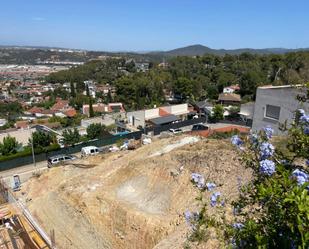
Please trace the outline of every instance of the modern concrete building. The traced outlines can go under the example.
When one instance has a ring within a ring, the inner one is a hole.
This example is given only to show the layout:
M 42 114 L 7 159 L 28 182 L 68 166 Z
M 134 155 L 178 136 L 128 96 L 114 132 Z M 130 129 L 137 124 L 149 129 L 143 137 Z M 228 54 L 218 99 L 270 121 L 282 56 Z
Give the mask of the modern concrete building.
M 255 102 L 249 102 L 247 103 L 241 104 L 239 114 L 242 120 L 249 126 L 253 125 L 252 124 L 254 112 Z
M 131 112 L 128 112 L 127 115 L 128 124 L 134 127 L 144 127 L 147 125 L 145 124 L 161 125 L 173 122 L 179 120 L 184 120 L 186 119 L 189 112 L 188 105 L 189 104 L 180 104 L 178 105 L 164 106 L 162 107 L 144 110 L 135 111 Z M 164 117 L 163 119 L 161 118 Z
M 293 121 L 295 116 L 295 111 L 300 108 L 304 109 L 307 113 L 309 110 L 309 103 L 302 103 L 297 100 L 297 95 L 306 95 L 306 90 L 301 88 L 300 86 L 288 85 L 283 86 L 265 86 L 257 88 L 256 96 L 256 100 L 254 110 L 252 130 L 257 131 L 268 125 L 272 126 L 275 135 L 279 135 L 283 133 L 279 127 L 286 123 L 288 127 Z

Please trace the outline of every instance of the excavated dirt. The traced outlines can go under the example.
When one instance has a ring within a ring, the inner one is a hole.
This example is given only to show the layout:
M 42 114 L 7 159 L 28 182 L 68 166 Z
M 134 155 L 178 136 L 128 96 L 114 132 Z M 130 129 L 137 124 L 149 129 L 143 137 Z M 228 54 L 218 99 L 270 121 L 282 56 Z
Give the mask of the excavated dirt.
M 231 146 L 229 141 L 220 140 L 193 139 L 184 135 L 160 140 L 132 151 L 123 151 L 77 160 L 74 164 L 53 168 L 40 176 L 31 179 L 23 186 L 21 198 L 42 225 L 46 231 L 54 230 L 57 248 L 62 249 L 70 249 L 133 248 L 141 249 L 154 248 L 158 249 L 173 248 L 183 248 L 189 230 L 183 218 L 184 210 L 198 210 L 198 203 L 195 199 L 198 195 L 198 191 L 190 181 L 191 172 L 198 172 L 203 174 L 207 180 L 214 182 L 218 185 L 217 191 L 221 192 L 228 202 L 238 196 L 238 182 L 247 183 L 251 176 L 251 172 L 242 166 L 236 152 Z M 204 248 L 217 248 L 216 240 L 207 241 Z M 179 144 L 187 140 L 193 142 L 182 146 L 175 146 L 171 150 L 171 144 Z M 209 198 L 210 193 L 205 192 L 205 198 Z

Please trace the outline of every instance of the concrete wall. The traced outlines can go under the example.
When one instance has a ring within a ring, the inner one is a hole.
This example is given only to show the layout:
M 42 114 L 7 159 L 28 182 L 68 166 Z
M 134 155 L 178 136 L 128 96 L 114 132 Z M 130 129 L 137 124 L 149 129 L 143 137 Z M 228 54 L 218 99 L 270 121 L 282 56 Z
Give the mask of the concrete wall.
M 254 102 L 250 102 L 248 103 L 242 104 L 240 108 L 240 114 L 244 116 L 248 119 L 252 119 L 254 114 L 254 110 L 255 104 Z
M 137 111 L 129 112 L 127 114 L 127 119 L 129 124 L 133 126 L 138 127 L 139 125 L 143 127 L 145 126 L 145 111 L 143 110 L 139 111 Z
M 170 113 L 176 115 L 180 114 L 184 114 L 188 112 L 188 105 L 187 103 L 185 104 L 181 104 L 168 106 L 162 107 L 161 108 Z
M 145 110 L 145 119 L 148 120 L 150 119 L 159 117 L 159 108 L 153 108 L 155 109 L 151 109 Z
M 274 130 L 275 135 L 283 134 L 279 129 L 279 123 L 283 124 L 286 120 L 289 125 L 293 120 L 295 115 L 295 111 L 300 108 L 304 109 L 307 113 L 309 110 L 309 103 L 305 104 L 298 102 L 296 98 L 298 94 L 304 94 L 306 91 L 292 87 L 275 87 L 273 88 L 261 87 L 257 89 L 256 100 L 254 109 L 254 113 L 252 129 L 254 131 L 259 131 L 264 127 L 268 125 L 272 126 Z M 272 105 L 280 107 L 280 112 L 279 121 L 271 119 L 265 117 L 266 105 Z
M 8 136 L 9 135 L 16 138 L 16 140 L 24 146 L 28 145 L 29 138 L 31 137 L 31 132 L 35 132 L 37 130 L 33 129 L 20 129 L 16 131 L 7 132 L 3 133 L 0 133 L 0 142 L 3 142 L 3 138 Z

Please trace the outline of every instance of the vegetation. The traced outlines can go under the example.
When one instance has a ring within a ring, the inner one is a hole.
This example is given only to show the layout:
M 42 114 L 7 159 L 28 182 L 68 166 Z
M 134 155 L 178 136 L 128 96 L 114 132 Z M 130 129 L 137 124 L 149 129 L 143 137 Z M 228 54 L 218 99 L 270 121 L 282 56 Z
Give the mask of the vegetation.
M 67 146 L 73 146 L 81 141 L 81 137 L 79 133 L 77 128 L 73 128 L 75 129 L 68 129 L 64 130 L 63 134 L 63 143 Z
M 309 52 L 298 52 L 279 55 L 274 54 L 266 55 L 256 55 L 248 53 L 244 53 L 237 55 L 223 55 L 225 56 L 207 55 L 194 57 L 189 57 L 183 56 L 170 58 L 168 61 L 169 65 L 166 69 L 155 66 L 145 73 L 137 72 L 133 69 L 132 61 L 126 61 L 123 59 L 109 59 L 102 61 L 92 61 L 78 67 L 52 74 L 45 79 L 49 82 L 76 82 L 76 95 L 80 94 L 84 89 L 83 81 L 91 79 L 104 84 L 108 83 L 112 86 L 116 86 L 117 94 L 114 100 L 123 102 L 127 108 L 143 108 L 164 103 L 165 99 L 165 93 L 173 92 L 181 101 L 192 100 L 198 100 L 206 98 L 213 99 L 217 99 L 218 95 L 222 91 L 224 87 L 233 84 L 240 84 L 240 95 L 248 101 L 254 100 L 257 86 L 269 84 L 277 85 L 286 84 L 298 84 L 303 83 L 309 80 Z M 66 95 L 59 91 L 58 95 Z
M 90 124 L 87 128 L 87 135 L 88 139 L 93 140 L 91 139 L 95 139 L 111 134 L 107 131 L 107 127 L 106 126 L 99 123 L 94 123 L 96 124 Z
M 18 149 L 20 146 L 15 137 L 12 137 L 8 135 L 8 136 L 3 138 L 3 142 L 1 143 L 0 144 L 0 154 L 6 156 L 12 154 L 16 154 Z
M 210 120 L 213 122 L 217 122 L 224 119 L 224 109 L 222 105 L 215 105 L 213 109 L 213 113 L 210 117 Z
M 234 220 L 232 224 L 225 220 L 221 207 L 227 204 L 220 201 L 224 198 L 219 192 L 212 192 L 210 203 L 201 199 L 202 205 L 201 211 L 197 213 L 186 212 L 185 216 L 192 228 L 191 240 L 201 241 L 207 239 L 205 231 L 211 227 L 216 228 L 221 231 L 222 237 L 227 246 L 234 248 L 291 248 L 306 249 L 309 245 L 309 198 L 308 194 L 309 184 L 309 175 L 308 171 L 309 161 L 309 114 L 301 109 L 296 112 L 295 120 L 288 132 L 287 140 L 277 141 L 281 146 L 276 148 L 272 145 L 272 135 L 273 131 L 271 127 L 266 127 L 258 134 L 253 133 L 246 137 L 232 136 L 231 141 L 241 155 L 245 164 L 253 170 L 253 180 L 249 184 L 239 187 L 240 191 L 239 199 L 232 203 L 234 210 Z M 192 182 L 202 191 L 211 191 L 216 188 L 214 183 L 205 183 L 203 176 L 197 173 L 192 173 Z M 216 221 L 206 213 L 209 204 L 213 208 L 222 213 L 222 221 Z M 309 83 L 307 97 L 304 101 L 309 101 Z M 282 152 L 281 150 L 283 144 L 287 144 Z M 287 149 L 289 153 L 285 154 Z
M 10 119 L 19 114 L 22 113 L 23 110 L 21 104 L 17 102 L 12 102 L 6 103 L 0 102 L 0 116 Z
M 41 148 L 48 147 L 51 143 L 55 141 L 55 138 L 53 137 L 48 133 L 40 131 L 37 131 L 32 134 L 32 139 L 29 139 L 29 144 L 32 144 L 33 141 L 33 147 L 36 148 Z

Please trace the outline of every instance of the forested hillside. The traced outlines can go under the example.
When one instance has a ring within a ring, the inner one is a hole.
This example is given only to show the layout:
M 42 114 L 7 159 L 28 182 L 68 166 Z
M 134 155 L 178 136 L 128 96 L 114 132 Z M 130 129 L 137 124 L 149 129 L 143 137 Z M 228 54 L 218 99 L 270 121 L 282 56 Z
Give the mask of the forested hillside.
M 194 57 L 176 57 L 169 59 L 167 67 L 160 67 L 155 64 L 148 72 L 142 73 L 136 73 L 133 62 L 127 62 L 123 59 L 109 59 L 102 61 L 92 61 L 82 66 L 50 75 L 46 80 L 49 82 L 77 82 L 82 89 L 82 81 L 91 79 L 103 84 L 108 83 L 117 87 L 117 93 L 116 100 L 123 101 L 127 106 L 138 108 L 155 104 L 161 104 L 164 100 L 164 90 L 169 91 L 182 96 L 184 100 L 189 99 L 197 100 L 205 98 L 215 99 L 225 86 L 232 84 L 239 84 L 241 89 L 240 93 L 245 100 L 249 100 L 254 99 L 257 86 L 272 84 L 274 85 L 291 84 L 296 84 L 309 81 L 309 52 L 298 52 L 281 55 L 253 55 L 248 53 L 244 53 L 240 55 L 229 55 L 221 56 L 209 55 Z

